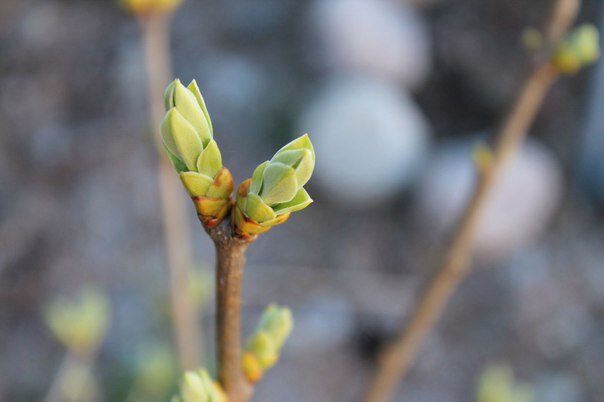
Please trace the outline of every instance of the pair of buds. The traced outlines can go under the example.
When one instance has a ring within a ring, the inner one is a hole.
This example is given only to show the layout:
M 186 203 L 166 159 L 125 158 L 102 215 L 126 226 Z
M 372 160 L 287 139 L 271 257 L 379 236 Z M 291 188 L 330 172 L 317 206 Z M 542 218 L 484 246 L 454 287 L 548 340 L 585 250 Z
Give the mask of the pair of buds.
M 240 184 L 235 203 L 231 199 L 231 194 L 234 188 L 233 178 L 229 170 L 223 166 L 221 154 L 213 135 L 212 124 L 204 100 L 194 79 L 186 88 L 178 79 L 168 86 L 165 95 L 166 114 L 162 124 L 162 138 L 168 157 L 179 174 L 184 186 L 194 201 L 199 217 L 207 228 L 216 227 L 230 212 L 232 222 L 237 234 L 242 237 L 250 237 L 265 232 L 274 226 L 285 222 L 291 213 L 303 209 L 313 201 L 303 187 L 311 177 L 315 162 L 315 153 L 309 137 L 305 134 L 283 147 L 269 160 L 259 165 L 251 177 Z

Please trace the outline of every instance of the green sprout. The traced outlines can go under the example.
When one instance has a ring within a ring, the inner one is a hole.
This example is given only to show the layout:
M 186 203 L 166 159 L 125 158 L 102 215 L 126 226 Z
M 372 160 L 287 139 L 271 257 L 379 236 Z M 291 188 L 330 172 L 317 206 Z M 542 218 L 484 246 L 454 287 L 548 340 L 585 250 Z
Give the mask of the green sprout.
M 281 350 L 293 327 L 293 320 L 291 311 L 287 308 L 275 305 L 271 305 L 265 309 L 256 329 L 246 343 L 242 364 L 244 372 L 247 378 L 252 382 L 257 382 L 263 375 L 265 371 L 275 365 L 278 360 Z
M 252 236 L 265 232 L 273 226 L 280 224 L 286 221 L 291 213 L 303 209 L 312 203 L 312 199 L 303 187 L 311 177 L 315 163 L 315 153 L 309 137 L 305 134 L 282 148 L 274 155 L 272 159 L 261 164 L 256 168 L 251 178 L 243 182 L 239 187 L 237 194 L 236 206 L 233 210 L 233 223 L 241 236 Z
M 221 154 L 217 144 L 213 137 L 212 124 L 204 100 L 194 79 L 186 88 L 178 79 L 170 84 L 165 93 L 165 107 L 167 112 L 163 120 L 161 129 L 164 147 L 169 158 L 175 168 L 179 172 L 181 180 L 194 202 L 199 216 L 206 226 L 214 228 L 227 214 L 231 204 L 230 196 L 234 187 L 231 173 L 222 164 Z

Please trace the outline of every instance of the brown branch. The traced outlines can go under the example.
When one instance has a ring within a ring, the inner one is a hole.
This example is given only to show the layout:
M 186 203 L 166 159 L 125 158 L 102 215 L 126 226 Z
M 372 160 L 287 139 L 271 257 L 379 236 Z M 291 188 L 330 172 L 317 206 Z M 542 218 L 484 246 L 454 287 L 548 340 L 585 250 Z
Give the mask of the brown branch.
M 452 242 L 442 265 L 425 289 L 408 322 L 398 338 L 391 344 L 385 347 L 379 357 L 377 372 L 365 398 L 365 402 L 385 402 L 391 400 L 397 385 L 407 372 L 423 340 L 440 316 L 453 292 L 471 270 L 472 249 L 477 227 L 488 196 L 504 164 L 518 149 L 543 102 L 545 95 L 559 74 L 546 59 L 538 64 L 525 80 L 500 128 L 491 163 L 479 172 L 478 182 L 471 199 L 454 233 Z M 553 42 L 559 40 L 568 29 L 575 17 L 579 1 L 559 0 L 546 29 L 548 34 L 544 46 L 550 49 Z
M 213 240 L 216 248 L 216 304 L 217 308 L 216 327 L 218 378 L 227 396 L 228 402 L 247 402 L 252 394 L 252 386 L 245 378 L 241 364 L 242 360 L 241 343 L 240 318 L 241 291 L 245 262 L 245 252 L 247 247 L 255 238 L 244 239 L 234 236 L 228 217 L 215 228 L 206 230 Z
M 169 24 L 170 16 L 165 14 L 152 14 L 140 16 L 144 45 L 148 84 L 151 127 L 154 127 L 153 138 L 158 153 L 157 174 L 161 203 L 165 246 L 169 276 L 172 318 L 174 323 L 177 350 L 180 364 L 183 369 L 197 368 L 200 364 L 202 338 L 199 320 L 199 309 L 191 299 L 187 291 L 193 262 L 190 231 L 188 225 L 186 200 L 183 196 L 183 187 L 164 153 L 159 129 L 164 112 L 163 92 L 171 76 L 169 49 Z

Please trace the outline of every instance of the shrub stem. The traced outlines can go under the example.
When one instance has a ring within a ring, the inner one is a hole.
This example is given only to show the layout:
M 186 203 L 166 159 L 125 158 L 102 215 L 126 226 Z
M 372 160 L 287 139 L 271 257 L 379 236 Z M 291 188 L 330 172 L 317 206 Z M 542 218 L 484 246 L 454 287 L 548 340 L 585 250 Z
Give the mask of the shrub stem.
M 527 76 L 500 127 L 490 163 L 478 172 L 478 182 L 471 199 L 453 235 L 453 239 L 440 268 L 424 290 L 407 323 L 396 340 L 384 348 L 379 356 L 377 371 L 365 397 L 365 402 L 385 402 L 391 400 L 398 384 L 408 371 L 425 336 L 432 329 L 459 283 L 467 276 L 471 269 L 472 248 L 477 227 L 488 196 L 502 168 L 510 157 L 517 152 L 536 116 L 548 91 L 559 74 L 550 63 L 547 55 L 554 42 L 562 38 L 574 20 L 579 6 L 579 0 L 558 0 L 546 28 L 546 41 L 540 55 L 541 59 Z
M 215 243 L 216 251 L 216 307 L 217 311 L 216 322 L 217 357 L 218 367 L 218 378 L 226 394 L 229 402 L 247 402 L 252 394 L 252 386 L 247 381 L 242 370 L 242 363 L 240 318 L 241 292 L 245 262 L 245 252 L 248 246 L 254 239 L 241 239 L 233 235 L 228 217 L 216 227 L 207 231 Z
M 143 37 L 148 84 L 151 127 L 154 127 L 153 139 L 157 149 L 157 169 L 158 187 L 160 194 L 165 247 L 169 280 L 172 318 L 175 332 L 175 342 L 181 369 L 194 369 L 199 367 L 202 351 L 202 335 L 199 320 L 199 308 L 192 301 L 188 291 L 190 272 L 193 265 L 193 257 L 190 232 L 188 225 L 187 210 L 182 186 L 164 152 L 159 129 L 164 112 L 163 99 L 163 92 L 171 76 L 169 49 L 169 27 L 170 15 L 162 14 L 152 14 L 139 17 Z

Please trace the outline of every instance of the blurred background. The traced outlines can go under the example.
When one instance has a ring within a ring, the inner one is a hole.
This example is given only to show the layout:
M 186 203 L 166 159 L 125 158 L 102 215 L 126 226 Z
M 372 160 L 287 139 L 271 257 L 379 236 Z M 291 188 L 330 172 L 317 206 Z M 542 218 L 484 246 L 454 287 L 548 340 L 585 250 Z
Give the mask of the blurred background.
M 402 325 L 422 284 L 433 271 L 447 231 L 459 215 L 473 185 L 472 146 L 492 133 L 521 81 L 528 56 L 521 43 L 523 29 L 543 23 L 553 2 L 544 0 L 312 0 L 186 0 L 172 20 L 171 50 L 174 75 L 187 82 L 196 77 L 205 97 L 224 160 L 238 182 L 250 176 L 254 167 L 293 137 L 309 132 L 317 150 L 317 166 L 309 191 L 316 203 L 263 236 L 250 248 L 244 286 L 244 324 L 248 334 L 266 303 L 275 302 L 291 306 L 297 325 L 279 363 L 258 386 L 256 401 L 357 401 L 372 372 L 376 349 Z M 110 326 L 93 367 L 103 401 L 133 401 L 143 368 L 160 367 L 150 375 L 156 388 L 144 401 L 167 401 L 176 386 L 178 373 L 170 355 L 172 336 L 154 145 L 150 135 L 145 67 L 138 22 L 110 0 L 1 0 L 0 15 L 0 401 L 43 401 L 66 353 L 44 321 L 44 307 L 58 295 L 72 296 L 88 285 L 104 289 L 112 304 Z M 428 337 L 397 399 L 413 402 L 476 401 L 476 383 L 492 362 L 507 363 L 522 381 L 532 385 L 536 402 L 604 402 L 604 230 L 601 212 L 604 207 L 604 66 L 598 65 L 555 84 L 521 154 L 509 165 L 491 198 L 478 235 L 476 269 L 456 293 L 436 329 Z M 201 304 L 206 364 L 212 366 L 213 301 L 212 286 L 213 246 L 196 219 L 193 206 L 188 204 L 197 276 L 196 301 Z M 585 0 L 579 19 L 601 26 L 602 2 Z

